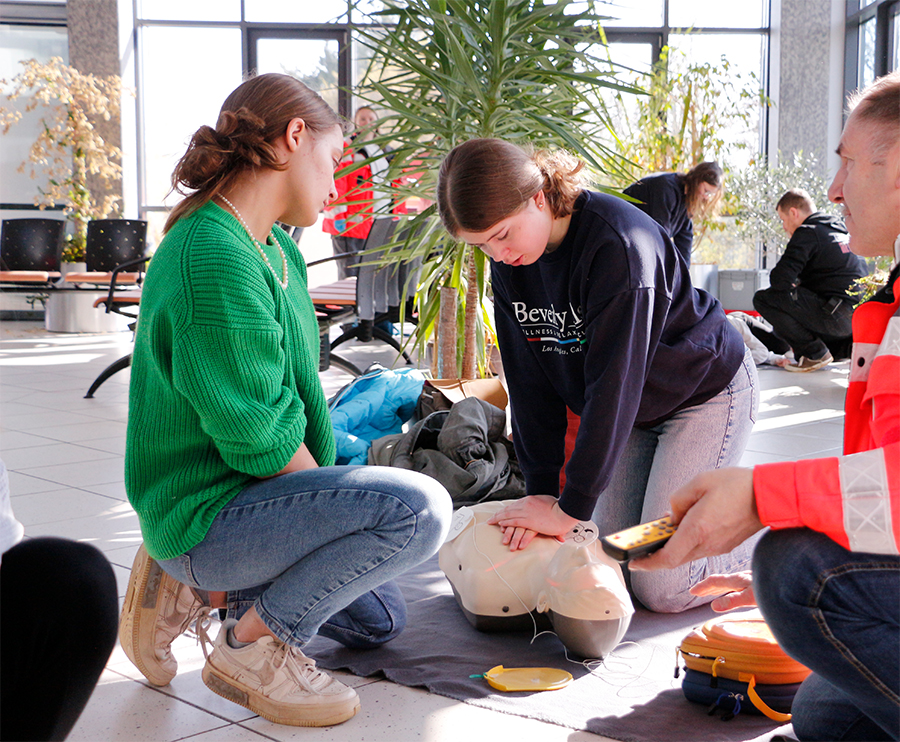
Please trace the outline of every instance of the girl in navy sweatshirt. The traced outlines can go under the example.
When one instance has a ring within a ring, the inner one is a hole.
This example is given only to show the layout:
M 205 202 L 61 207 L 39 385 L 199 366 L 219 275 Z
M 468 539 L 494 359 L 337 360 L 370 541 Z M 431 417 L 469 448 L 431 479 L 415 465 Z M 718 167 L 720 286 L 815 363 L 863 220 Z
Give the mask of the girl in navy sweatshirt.
M 560 537 L 579 520 L 593 519 L 603 535 L 665 515 L 670 493 L 706 469 L 739 464 L 759 405 L 755 367 L 738 333 L 730 326 L 717 299 L 692 286 L 687 267 L 663 229 L 647 215 L 620 198 L 583 189 L 582 163 L 564 152 L 530 152 L 498 139 L 475 139 L 457 146 L 443 161 L 438 182 L 438 206 L 449 233 L 483 250 L 490 256 L 498 338 L 510 392 L 513 439 L 530 496 L 511 503 L 490 521 L 504 529 L 504 540 L 513 549 L 525 548 L 537 532 Z M 677 612 L 710 600 L 690 595 L 689 588 L 709 574 L 745 568 L 753 548 L 746 542 L 727 555 L 700 560 L 666 573 L 634 573 L 631 586 L 636 597 L 651 610 Z M 581 418 L 574 447 L 567 461 L 565 444 L 568 410 Z M 560 493 L 560 471 L 565 466 L 565 484 Z
M 690 266 L 693 241 L 693 219 L 715 214 L 724 191 L 724 172 L 717 162 L 702 162 L 686 173 L 665 173 L 646 176 L 624 190 L 625 194 L 636 199 L 635 206 L 658 222 L 672 239 L 677 250 Z

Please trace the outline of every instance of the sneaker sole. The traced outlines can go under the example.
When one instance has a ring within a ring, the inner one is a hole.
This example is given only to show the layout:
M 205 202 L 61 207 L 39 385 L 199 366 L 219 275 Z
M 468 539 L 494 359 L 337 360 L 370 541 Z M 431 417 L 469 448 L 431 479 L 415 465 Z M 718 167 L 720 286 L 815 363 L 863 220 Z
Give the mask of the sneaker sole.
M 210 690 L 226 699 L 247 709 L 272 722 L 283 725 L 313 727 L 333 726 L 348 720 L 360 710 L 360 701 L 356 694 L 344 701 L 316 704 L 304 707 L 279 703 L 237 685 L 235 680 L 220 673 L 207 662 L 202 671 L 203 682 Z
M 158 668 L 151 668 L 144 660 L 141 652 L 140 637 L 145 631 L 153 632 L 155 628 L 155 614 L 145 613 L 144 609 L 155 609 L 162 581 L 165 574 L 158 564 L 150 557 L 145 548 L 141 548 L 135 558 L 119 624 L 119 639 L 124 652 L 150 683 L 156 686 L 164 686 L 169 684 L 176 674 L 163 671 Z M 137 596 L 143 594 L 143 601 L 138 603 Z M 148 625 L 142 626 L 146 616 Z
M 816 364 L 802 368 L 796 365 L 788 365 L 783 367 L 786 371 L 797 373 L 806 373 L 815 371 L 825 367 L 831 363 L 830 361 L 819 364 Z

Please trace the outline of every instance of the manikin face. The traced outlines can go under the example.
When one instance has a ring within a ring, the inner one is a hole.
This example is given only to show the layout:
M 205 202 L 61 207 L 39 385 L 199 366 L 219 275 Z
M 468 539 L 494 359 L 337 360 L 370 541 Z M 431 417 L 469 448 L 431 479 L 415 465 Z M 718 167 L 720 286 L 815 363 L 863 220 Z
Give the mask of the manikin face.
M 893 254 L 893 245 L 900 231 L 900 139 L 889 149 L 879 152 L 877 146 L 879 133 L 883 136 L 880 125 L 863 120 L 854 112 L 847 120 L 838 149 L 841 160 L 840 167 L 829 189 L 828 196 L 831 201 L 842 205 L 846 224 L 850 237 L 849 247 L 852 252 L 865 257 Z
M 319 213 L 325 208 L 326 204 L 337 197 L 334 181 L 334 174 L 340 163 L 343 152 L 343 136 L 340 126 L 335 125 L 331 130 L 314 134 L 305 125 L 293 134 L 294 146 L 289 156 L 290 164 L 289 168 L 291 193 L 288 202 L 288 212 L 280 220 L 292 225 L 304 227 L 315 224 Z
M 554 220 L 546 201 L 542 190 L 533 197 L 528 199 L 523 207 L 514 214 L 501 220 L 483 232 L 459 231 L 457 238 L 483 250 L 491 259 L 513 266 L 529 265 L 535 262 L 543 255 L 549 244 Z

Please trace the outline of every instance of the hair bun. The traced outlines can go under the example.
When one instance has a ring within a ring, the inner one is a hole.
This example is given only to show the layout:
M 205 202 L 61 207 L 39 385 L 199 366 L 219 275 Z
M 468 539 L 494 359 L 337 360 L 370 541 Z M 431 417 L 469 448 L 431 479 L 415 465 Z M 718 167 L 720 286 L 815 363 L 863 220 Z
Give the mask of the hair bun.
M 192 190 L 203 190 L 213 185 L 230 171 L 265 166 L 280 169 L 276 151 L 266 140 L 265 122 L 246 108 L 242 108 L 235 112 L 227 111 L 222 112 L 215 128 L 204 125 L 195 132 L 185 155 L 173 175 L 173 184 L 176 189 L 183 192 L 182 185 Z

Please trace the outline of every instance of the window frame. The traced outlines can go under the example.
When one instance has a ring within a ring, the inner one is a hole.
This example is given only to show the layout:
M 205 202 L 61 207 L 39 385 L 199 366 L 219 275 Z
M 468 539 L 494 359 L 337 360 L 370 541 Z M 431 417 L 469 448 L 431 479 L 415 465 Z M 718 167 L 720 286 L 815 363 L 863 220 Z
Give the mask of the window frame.
M 860 48 L 860 32 L 864 24 L 874 19 L 876 26 L 873 73 L 876 78 L 890 72 L 891 62 L 897 55 L 897 51 L 893 47 L 896 24 L 900 23 L 900 0 L 873 0 L 862 8 L 859 0 L 847 0 L 846 7 L 845 34 L 844 97 L 861 87 L 859 54 Z
M 138 143 L 136 163 L 138 187 L 137 192 L 139 214 L 167 210 L 165 206 L 147 203 L 146 164 L 142 145 L 145 126 L 141 96 L 143 74 L 141 67 L 140 39 L 142 28 L 150 26 L 237 27 L 241 33 L 241 68 L 245 75 L 256 67 L 256 45 L 259 40 L 268 38 L 291 39 L 334 39 L 338 41 L 339 56 L 338 69 L 338 109 L 342 116 L 349 117 L 351 113 L 354 60 L 352 28 L 360 20 L 353 18 L 354 1 L 348 0 L 348 12 L 336 23 L 279 23 L 247 21 L 245 3 L 241 2 L 241 21 L 145 19 L 138 16 L 138 0 L 132 0 L 133 22 L 136 54 L 137 124 Z M 604 34 L 608 43 L 628 43 L 651 44 L 653 64 L 658 62 L 662 48 L 668 44 L 670 35 L 691 32 L 699 35 L 720 34 L 756 35 L 761 37 L 762 45 L 760 79 L 767 93 L 770 89 L 772 3 L 779 0 L 764 0 L 762 25 L 755 27 L 728 28 L 716 27 L 696 27 L 688 29 L 668 25 L 670 0 L 661 0 L 663 7 L 663 25 L 642 27 L 609 26 L 604 28 Z M 770 113 L 765 109 L 760 118 L 759 149 L 764 152 L 770 135 Z
M 68 22 L 66 2 L 0 2 L 0 23 L 5 26 L 11 26 L 67 28 Z M 0 211 L 34 211 L 42 210 L 31 201 L 25 202 L 8 202 L 0 203 Z M 64 209 L 62 205 L 43 207 L 47 211 L 60 211 Z

